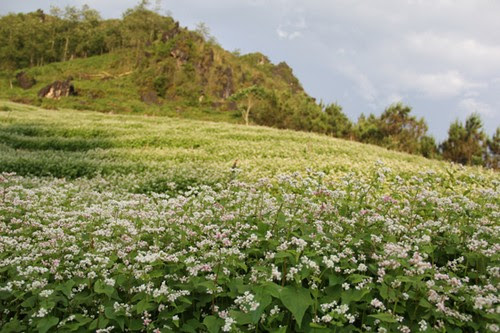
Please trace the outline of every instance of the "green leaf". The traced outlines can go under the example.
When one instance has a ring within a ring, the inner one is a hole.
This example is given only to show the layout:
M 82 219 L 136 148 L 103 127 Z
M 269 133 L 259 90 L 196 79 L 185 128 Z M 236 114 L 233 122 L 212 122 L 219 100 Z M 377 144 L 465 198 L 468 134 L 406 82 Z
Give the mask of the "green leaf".
M 107 327 L 107 326 L 109 322 L 109 320 L 108 319 L 101 315 L 100 314 L 99 319 L 98 328 L 102 329 Z
M 114 318 L 114 321 L 117 322 L 120 327 L 122 331 L 124 331 L 125 325 L 125 319 L 121 317 Z
M 357 274 L 353 274 L 348 277 L 348 278 L 352 284 L 355 284 L 360 282 L 369 277 L 366 277 L 368 276 Z
M 223 325 L 223 320 L 214 316 L 208 316 L 203 320 L 203 324 L 206 326 L 209 333 L 218 333 L 220 329 Z
M 276 298 L 279 298 L 282 287 L 272 282 L 267 282 L 253 288 L 254 293 L 260 295 L 270 295 Z
M 329 282 L 329 286 L 334 286 L 340 284 L 342 284 L 344 282 L 344 278 L 341 276 L 333 274 L 330 274 L 328 277 Z
M 33 308 L 35 305 L 37 298 L 36 296 L 31 296 L 23 302 L 21 304 L 22 307 L 29 308 Z
M 95 330 L 96 328 L 97 330 L 98 319 L 96 319 L 92 321 L 88 328 L 91 331 Z
M 388 298 L 388 286 L 384 284 L 382 284 L 379 288 L 379 292 L 381 296 L 384 300 Z
M 11 297 L 13 295 L 9 292 L 5 291 L 0 291 L 0 300 L 5 300 Z
M 133 318 L 128 321 L 128 325 L 129 330 L 136 331 L 142 330 L 144 326 L 142 320 L 134 318 Z
M 266 308 L 272 301 L 272 297 L 267 294 L 257 294 L 256 297 L 256 301 L 260 302 L 259 303 L 259 307 L 254 311 L 250 312 L 253 324 L 257 324 L 259 321 L 263 312 L 264 312 Z
M 94 287 L 94 291 L 97 293 L 102 294 L 106 294 L 110 298 L 114 291 L 114 287 L 107 285 L 101 281 L 99 280 L 95 283 Z
M 69 297 L 71 295 L 73 286 L 75 285 L 75 282 L 73 280 L 69 280 L 64 283 L 64 284 L 57 286 L 56 290 L 60 290 L 66 297 Z
M 253 322 L 252 317 L 250 313 L 246 313 L 239 311 L 230 311 L 230 316 L 236 320 L 236 321 L 239 325 L 243 325 L 252 324 Z
M 419 302 L 419 306 L 430 309 L 433 308 L 432 304 L 430 303 L 426 300 L 422 298 L 421 298 Z
M 1 332 L 25 332 L 26 330 L 26 326 L 21 325 L 21 322 L 16 318 L 14 318 L 7 323 L 1 328 Z
M 38 330 L 39 333 L 45 333 L 49 331 L 52 327 L 58 324 L 59 320 L 57 317 L 52 316 L 48 316 L 43 318 L 42 318 L 39 322 L 37 326 Z
M 86 325 L 91 322 L 92 322 L 92 319 L 88 317 L 85 317 L 79 314 L 77 314 L 74 321 L 68 322 L 60 329 L 63 331 L 78 331 L 81 327 Z M 94 326 L 97 327 L 97 324 Z
M 378 319 L 383 322 L 390 323 L 396 323 L 397 321 L 391 314 L 387 313 L 378 313 L 380 314 L 376 314 L 370 315 L 368 316 L 377 319 Z
M 143 313 L 145 311 L 149 311 L 154 309 L 155 308 L 154 304 L 150 302 L 145 298 L 138 303 L 137 303 L 135 307 L 138 314 L 141 313 Z
M 280 299 L 285 307 L 292 313 L 296 320 L 300 329 L 301 325 L 302 319 L 308 307 L 313 303 L 309 290 L 301 287 L 293 286 L 287 286 L 281 290 L 280 295 Z
M 364 296 L 370 292 L 370 290 L 368 289 L 363 289 L 359 290 L 355 289 L 352 289 L 348 290 L 342 291 L 341 295 L 342 301 L 345 304 L 349 304 L 353 302 L 357 302 L 361 300 Z
M 116 315 L 113 307 L 111 306 L 107 306 L 109 307 L 106 307 L 104 312 L 106 317 L 110 319 L 115 319 L 116 317 Z

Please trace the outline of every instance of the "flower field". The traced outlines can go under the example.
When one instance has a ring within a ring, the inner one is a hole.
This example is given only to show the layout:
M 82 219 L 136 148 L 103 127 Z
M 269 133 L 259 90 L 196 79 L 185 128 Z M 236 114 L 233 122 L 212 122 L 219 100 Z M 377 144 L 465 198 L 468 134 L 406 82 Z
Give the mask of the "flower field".
M 476 168 L 465 168 L 358 144 L 310 134 L 222 124 L 68 111 L 47 111 L 6 103 L 6 111 L 0 111 L 0 332 L 117 332 L 121 331 L 168 332 L 499 332 L 500 178 L 497 173 Z

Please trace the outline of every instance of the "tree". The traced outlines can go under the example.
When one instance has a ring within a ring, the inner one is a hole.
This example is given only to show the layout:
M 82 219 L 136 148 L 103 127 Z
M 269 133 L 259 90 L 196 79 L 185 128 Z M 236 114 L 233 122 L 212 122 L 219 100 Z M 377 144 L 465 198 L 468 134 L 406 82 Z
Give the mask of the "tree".
M 427 131 L 427 125 L 423 118 L 418 119 L 414 116 L 410 115 L 411 111 L 411 107 L 401 103 L 391 104 L 388 108 L 387 107 L 380 117 L 379 126 L 384 139 L 383 139 L 385 147 L 414 154 L 420 153 L 420 147 L 421 141 Z
M 420 139 L 420 144 L 419 153 L 423 156 L 427 158 L 439 158 L 439 150 L 434 137 L 426 135 L 425 135 Z
M 488 153 L 487 166 L 494 169 L 500 169 L 500 127 L 497 127 L 495 134 L 489 139 L 488 140 L 488 144 L 487 142 L 489 152 Z
M 327 132 L 332 135 L 336 137 L 342 138 L 346 138 L 351 135 L 352 127 L 352 123 L 346 115 L 342 111 L 342 107 L 335 103 L 333 103 L 328 105 L 324 108 L 324 112 L 326 116 L 326 122 L 328 126 Z
M 382 145 L 383 134 L 380 130 L 378 120 L 375 115 L 371 114 L 367 117 L 363 114 L 361 114 L 354 128 L 353 132 L 356 140 L 360 142 L 374 144 L 378 145 Z
M 250 113 L 255 104 L 256 101 L 263 99 L 266 95 L 265 91 L 262 87 L 255 85 L 249 87 L 240 89 L 234 94 L 230 98 L 230 100 L 238 102 L 243 101 L 245 106 L 243 112 L 243 118 L 247 126 L 249 123 L 249 119 Z
M 199 22 L 196 26 L 195 32 L 199 34 L 206 42 L 216 45 L 217 43 L 217 41 L 215 37 L 210 33 L 210 29 L 207 24 L 203 22 Z
M 479 115 L 475 113 L 472 114 L 466 119 L 465 126 L 457 120 L 451 124 L 448 132 L 448 136 L 447 140 L 443 142 L 441 147 L 443 152 L 443 157 L 454 162 L 469 165 L 483 165 L 486 159 L 486 147 L 487 145 L 486 136 L 482 128 L 482 122 Z

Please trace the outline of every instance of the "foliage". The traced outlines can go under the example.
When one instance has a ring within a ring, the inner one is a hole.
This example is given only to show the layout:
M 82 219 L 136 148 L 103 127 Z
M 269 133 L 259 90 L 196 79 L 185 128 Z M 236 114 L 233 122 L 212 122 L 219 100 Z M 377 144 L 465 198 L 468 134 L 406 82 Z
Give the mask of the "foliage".
M 258 52 L 242 55 L 238 52 L 228 52 L 218 45 L 206 24 L 200 22 L 194 32 L 182 27 L 171 16 L 163 16 L 151 9 L 148 1 L 142 1 L 135 7 L 125 11 L 121 19 L 103 19 L 98 12 L 87 6 L 59 8 L 53 6 L 49 14 L 41 10 L 25 14 L 11 14 L 0 17 L 0 97 L 51 109 L 68 108 L 119 113 L 136 113 L 262 125 L 311 132 L 315 132 L 377 145 L 390 149 L 421 155 L 431 158 L 443 158 L 461 163 L 482 165 L 494 168 L 498 165 L 493 150 L 487 147 L 488 137 L 472 139 L 455 124 L 450 128 L 452 135 L 439 149 L 434 139 L 427 134 L 427 122 L 412 115 L 410 106 L 399 103 L 388 106 L 380 116 L 361 116 L 356 124 L 352 123 L 338 104 L 320 105 L 306 93 L 290 67 L 284 61 L 274 65 L 267 56 Z M 63 98 L 59 101 L 38 98 L 37 93 L 42 87 L 57 80 L 63 80 L 72 77 L 79 96 Z M 38 82 L 32 88 L 25 90 L 15 86 L 14 78 L 20 69 Z M 471 142 L 480 140 L 482 149 Z M 465 144 L 458 144 L 464 140 L 470 140 Z
M 319 135 L 257 127 L 127 115 L 109 115 L 71 110 L 52 111 L 6 102 L 7 112 L 0 113 L 0 248 L 0 326 L 2 331 L 125 331 L 188 332 L 205 331 L 346 332 L 377 331 L 493 331 L 498 323 L 496 314 L 498 275 L 498 213 L 500 180 L 497 173 L 477 168 L 466 168 Z
M 411 107 L 400 103 L 396 103 L 389 106 L 378 118 L 371 114 L 368 118 L 362 115 L 358 120 L 355 131 L 355 135 L 359 141 L 379 145 L 388 148 L 415 154 L 420 154 L 427 157 L 434 157 L 437 153 L 437 147 L 433 138 L 426 135 L 428 127 L 423 118 L 418 119 L 411 114 Z
M 175 332 L 180 331 L 239 332 L 264 331 L 295 332 L 359 332 L 368 330 L 407 331 L 486 331 L 497 326 L 498 243 L 499 237 L 496 219 L 499 205 L 499 179 L 474 178 L 461 171 L 439 176 L 431 171 L 409 175 L 397 174 L 382 165 L 366 165 L 365 171 L 357 170 L 335 179 L 322 173 L 284 175 L 247 183 L 234 179 L 207 186 L 195 186 L 173 194 L 137 194 L 126 191 L 135 180 L 129 176 L 116 183 L 104 178 L 66 180 L 0 174 L 1 188 L 0 212 L 3 238 L 0 259 L 0 306 L 4 309 L 0 324 L 7 331 L 85 331 L 89 330 Z
M 244 100 L 245 106 L 242 112 L 243 117 L 246 125 L 249 125 L 249 120 L 250 112 L 254 104 L 256 99 L 257 100 L 265 98 L 266 94 L 265 90 L 259 86 L 253 85 L 252 87 L 244 88 L 239 90 L 230 97 L 231 100 L 236 101 Z
M 487 165 L 492 168 L 496 169 L 500 169 L 500 128 L 499 126 L 496 130 L 495 134 L 488 141 L 488 145 L 489 153 L 487 159 Z
M 487 141 L 486 140 L 486 136 L 482 128 L 482 122 L 478 114 L 471 114 L 466 120 L 465 125 L 458 121 L 458 120 L 451 124 L 448 133 L 448 139 L 442 143 L 443 157 L 455 162 L 470 165 L 483 165 L 485 158 Z
M 330 132 L 333 136 L 341 138 L 347 138 L 351 136 L 352 130 L 352 124 L 348 117 L 342 112 L 342 107 L 337 104 L 333 103 L 323 108 L 327 118 L 327 123 L 332 127 L 328 131 L 329 134 Z

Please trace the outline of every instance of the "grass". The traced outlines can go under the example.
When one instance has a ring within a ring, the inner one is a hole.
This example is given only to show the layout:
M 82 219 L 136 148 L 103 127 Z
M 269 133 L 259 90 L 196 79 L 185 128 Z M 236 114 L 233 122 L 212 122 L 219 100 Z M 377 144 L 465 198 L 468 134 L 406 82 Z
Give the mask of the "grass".
M 240 111 L 218 111 L 209 105 L 190 105 L 177 100 L 164 100 L 161 105 L 154 104 L 150 105 L 141 101 L 140 96 L 141 87 L 136 82 L 133 75 L 138 75 L 131 70 L 135 66 L 125 50 L 112 53 L 83 59 L 73 59 L 72 61 L 53 63 L 40 67 L 28 68 L 24 70 L 37 79 L 37 83 L 31 88 L 25 90 L 15 85 L 11 88 L 9 81 L 5 78 L 0 78 L 0 98 L 50 109 L 68 108 L 79 110 L 88 110 L 111 113 L 150 115 L 192 119 L 207 120 L 234 123 L 242 123 Z M 71 97 L 64 97 L 59 100 L 42 99 L 37 97 L 38 91 L 45 86 L 57 80 L 64 80 L 71 77 L 78 95 Z

